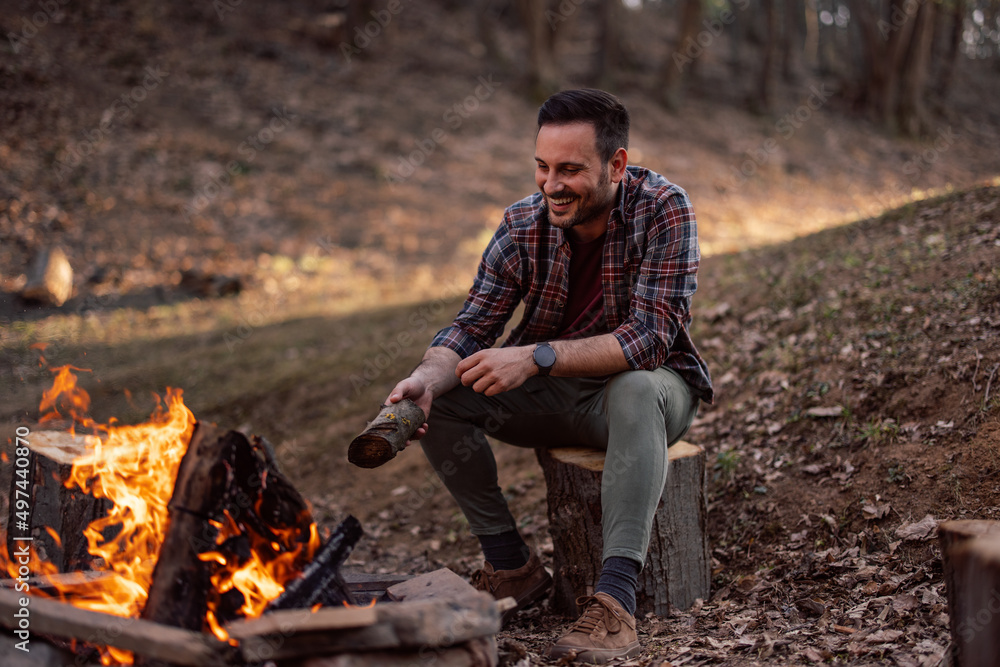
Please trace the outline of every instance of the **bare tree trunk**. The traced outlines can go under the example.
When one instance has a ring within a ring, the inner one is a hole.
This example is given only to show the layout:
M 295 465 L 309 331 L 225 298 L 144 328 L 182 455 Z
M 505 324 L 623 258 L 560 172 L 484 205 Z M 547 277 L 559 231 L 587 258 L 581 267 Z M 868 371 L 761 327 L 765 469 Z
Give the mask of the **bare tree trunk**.
M 960 45 L 962 40 L 966 7 L 965 0 L 953 0 L 951 23 L 949 36 L 948 49 L 943 57 L 943 61 L 939 70 L 938 81 L 936 87 L 936 92 L 939 98 L 939 103 L 943 105 L 947 97 L 958 55 Z
M 478 39 L 485 51 L 486 58 L 492 63 L 504 64 L 504 59 L 496 40 L 496 30 L 497 16 L 492 8 L 494 0 L 476 0 L 472 8 L 476 13 L 476 26 Z
M 807 66 L 814 71 L 818 70 L 819 66 L 819 29 L 820 25 L 816 8 L 816 0 L 805 0 L 804 4 L 805 18 L 805 34 L 804 53 Z
M 906 0 L 891 0 L 888 27 L 884 21 L 880 24 L 879 30 L 883 40 L 887 39 L 886 60 L 888 64 L 887 76 L 878 105 L 881 116 L 887 126 L 895 130 L 900 129 L 897 124 L 903 70 L 908 47 L 913 35 L 915 24 L 914 15 L 908 14 Z
M 528 81 L 532 96 L 538 101 L 542 101 L 558 90 L 558 79 L 554 56 L 556 33 L 560 23 L 568 18 L 563 13 L 550 11 L 548 0 L 518 0 L 518 9 L 523 21 L 528 39 L 528 52 L 529 62 Z
M 601 0 L 600 10 L 601 16 L 600 50 L 598 55 L 597 70 L 597 79 L 601 88 L 614 88 L 617 72 L 621 59 L 621 0 Z
M 701 0 L 685 0 L 682 10 L 681 19 L 681 27 L 676 44 L 667 60 L 662 66 L 661 77 L 661 100 L 667 108 L 676 110 L 680 104 L 682 84 L 694 61 L 701 53 L 703 48 L 697 43 L 696 38 L 702 18 Z
M 915 6 L 903 0 L 891 0 L 882 16 L 876 16 L 867 0 L 851 0 L 852 15 L 856 17 L 864 49 L 864 65 L 861 83 L 864 104 L 876 119 L 891 130 L 912 131 L 913 119 L 920 104 L 913 99 L 922 95 L 926 79 L 927 59 L 930 49 L 933 26 L 920 21 L 921 29 L 917 29 L 918 17 L 922 15 L 926 5 L 920 5 L 914 14 L 907 12 Z M 933 15 L 928 11 L 925 17 L 932 19 Z M 901 120 L 907 121 L 903 127 L 899 125 Z M 930 36 L 925 35 L 925 30 L 930 30 Z
M 768 111 L 772 107 L 773 85 L 773 74 L 775 53 L 777 46 L 778 16 L 774 6 L 775 0 L 761 0 L 761 6 L 765 24 L 765 33 L 762 48 L 761 66 L 756 97 L 753 101 L 753 106 L 760 112 Z
M 742 15 L 736 15 L 729 29 L 730 39 L 730 49 L 728 61 L 729 73 L 730 77 L 735 83 L 742 79 L 744 68 L 744 64 L 742 56 L 742 48 L 746 38 L 747 29 L 746 22 L 746 17 Z
M 784 22 L 781 41 L 782 59 L 782 77 L 787 82 L 793 82 L 798 79 L 801 71 L 802 44 L 800 38 L 804 7 L 804 0 L 783 0 L 784 10 Z
M 934 19 L 936 12 L 936 4 L 926 3 L 919 7 L 914 23 L 914 30 L 909 44 L 907 62 L 908 66 L 901 73 L 899 102 L 896 113 L 899 126 L 905 133 L 911 136 L 919 135 L 931 129 L 924 103 L 924 93 L 926 88 L 934 31 Z
M 349 0 L 347 4 L 346 19 L 344 26 L 344 34 L 349 42 L 353 43 L 355 48 L 352 55 L 365 58 L 371 54 L 371 49 L 367 48 L 376 40 L 382 38 L 381 32 L 373 37 L 365 31 L 365 27 L 368 22 L 373 20 L 374 0 Z

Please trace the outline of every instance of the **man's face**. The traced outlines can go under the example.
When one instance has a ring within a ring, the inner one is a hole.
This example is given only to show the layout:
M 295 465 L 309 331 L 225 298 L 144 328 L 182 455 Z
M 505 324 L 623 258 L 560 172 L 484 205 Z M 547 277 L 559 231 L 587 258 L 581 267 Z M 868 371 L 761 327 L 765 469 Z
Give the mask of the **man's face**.
M 545 196 L 550 223 L 575 235 L 578 240 L 586 241 L 596 239 L 605 231 L 609 213 L 613 207 L 618 183 L 621 179 L 627 159 L 623 148 L 616 153 L 610 164 L 602 162 L 597 150 L 595 129 L 591 123 L 542 125 L 536 139 L 536 183 Z

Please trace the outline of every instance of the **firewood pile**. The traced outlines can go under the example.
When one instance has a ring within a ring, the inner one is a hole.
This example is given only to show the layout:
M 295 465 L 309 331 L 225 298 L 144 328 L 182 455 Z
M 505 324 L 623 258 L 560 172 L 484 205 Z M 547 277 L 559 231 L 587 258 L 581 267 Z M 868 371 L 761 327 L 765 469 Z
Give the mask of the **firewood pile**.
M 415 656 L 432 652 L 444 666 L 491 666 L 497 663 L 496 639 L 503 606 L 447 569 L 417 576 L 345 573 L 342 567 L 363 532 L 360 522 L 348 515 L 325 540 L 321 540 L 307 504 L 280 470 L 268 442 L 197 421 L 179 463 L 166 510 L 168 516 L 145 600 L 138 614 L 120 615 L 93 601 L 103 596 L 114 598 L 122 572 L 94 552 L 93 545 L 121 538 L 127 522 L 108 523 L 113 504 L 97 482 L 87 492 L 68 484 L 95 443 L 94 437 L 39 431 L 13 444 L 6 477 L 11 480 L 11 501 L 6 533 L 6 569 L 11 578 L 0 581 L 0 622 L 9 632 L 0 634 L 0 663 L 20 667 L 114 664 L 204 667 L 273 664 L 317 667 L 411 664 Z M 130 514 L 141 514 L 141 500 L 135 499 Z

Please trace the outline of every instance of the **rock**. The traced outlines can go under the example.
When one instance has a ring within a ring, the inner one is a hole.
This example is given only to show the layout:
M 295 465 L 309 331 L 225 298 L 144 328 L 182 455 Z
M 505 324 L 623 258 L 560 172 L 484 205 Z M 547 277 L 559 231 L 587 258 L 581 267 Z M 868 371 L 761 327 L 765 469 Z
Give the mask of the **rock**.
M 20 295 L 25 299 L 59 307 L 71 297 L 73 290 L 73 271 L 65 254 L 59 247 L 43 250 L 35 259 L 31 267 L 26 285 Z

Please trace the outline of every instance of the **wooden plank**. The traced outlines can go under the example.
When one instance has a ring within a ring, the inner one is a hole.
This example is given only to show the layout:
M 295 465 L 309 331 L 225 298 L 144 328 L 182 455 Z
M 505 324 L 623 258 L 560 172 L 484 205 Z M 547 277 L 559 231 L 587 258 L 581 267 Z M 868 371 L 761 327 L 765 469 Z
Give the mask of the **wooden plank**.
M 342 572 L 342 576 L 348 590 L 354 597 L 358 605 L 364 606 L 372 601 L 383 602 L 387 600 L 387 588 L 413 578 L 413 575 L 388 574 L 374 574 Z
M 495 637 L 490 636 L 468 641 L 462 644 L 448 648 L 428 649 L 416 655 L 412 652 L 391 652 L 385 651 L 363 652 L 354 652 L 328 657 L 310 657 L 297 664 L 297 667 L 412 667 L 418 664 L 434 665 L 432 667 L 496 667 L 499 661 Z
M 374 607 L 329 607 L 319 609 L 314 612 L 308 609 L 294 609 L 271 612 L 254 619 L 234 621 L 226 626 L 226 630 L 234 638 L 240 640 L 257 635 L 300 633 L 367 627 L 378 622 L 378 616 Z
M 367 609 L 353 609 L 357 612 L 372 611 L 376 622 L 365 627 L 348 628 L 324 627 L 322 616 L 315 618 L 306 617 L 301 610 L 289 610 L 266 615 L 273 616 L 280 614 L 278 623 L 258 626 L 265 631 L 259 634 L 246 633 L 236 622 L 227 627 L 240 641 L 240 649 L 245 661 L 277 660 L 347 651 L 386 649 L 422 649 L 447 646 L 494 634 L 500 630 L 500 610 L 489 594 L 473 590 L 470 594 L 455 600 L 434 599 L 379 604 Z M 335 624 L 343 620 L 342 615 L 330 613 L 326 619 Z
M 501 617 L 495 600 L 486 592 L 474 591 L 468 595 L 456 600 L 423 600 L 377 605 L 379 622 L 392 624 L 403 646 L 409 647 L 430 646 L 445 646 L 499 632 L 501 625 Z
M 429 573 L 419 575 L 408 581 L 389 587 L 386 592 L 389 599 L 397 601 L 407 600 L 458 599 L 476 593 L 476 589 L 459 575 L 447 568 L 442 568 Z
M 30 633 L 66 638 L 74 638 L 131 651 L 138 655 L 189 667 L 224 667 L 235 655 L 235 649 L 209 635 L 177 628 L 135 618 L 124 618 L 79 608 L 54 600 L 29 596 L 26 608 L 20 603 L 25 594 L 14 591 L 0 589 L 0 624 L 17 631 L 19 619 L 13 615 L 24 608 L 28 609 Z
M 387 574 L 374 574 L 343 571 L 342 575 L 348 587 L 351 591 L 362 591 L 366 592 L 375 591 L 380 591 L 385 592 L 387 588 L 406 581 L 413 579 L 415 575 Z

